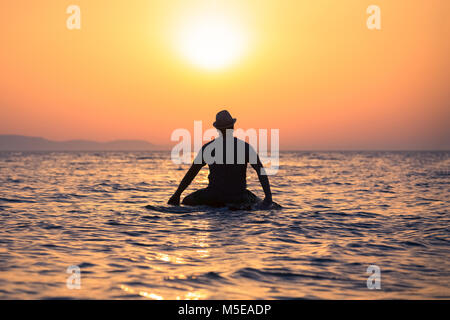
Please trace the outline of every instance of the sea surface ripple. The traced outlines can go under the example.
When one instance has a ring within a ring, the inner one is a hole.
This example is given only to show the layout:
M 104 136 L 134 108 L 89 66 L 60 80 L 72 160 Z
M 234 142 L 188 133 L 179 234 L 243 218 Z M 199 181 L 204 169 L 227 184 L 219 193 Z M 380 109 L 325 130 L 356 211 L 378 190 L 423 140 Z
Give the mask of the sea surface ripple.
M 450 218 L 449 214 L 450 176 L 450 152 L 283 152 L 280 156 L 280 171 L 270 178 L 274 199 L 285 208 L 277 211 L 228 211 L 223 209 L 172 207 L 165 204 L 189 166 L 172 164 L 169 152 L 1 152 L 0 157 L 0 299 L 263 299 L 450 299 Z M 379 266 L 381 273 L 381 289 L 370 290 L 367 286 L 369 265 Z M 67 268 L 74 265 L 81 269 L 81 289 L 69 289 Z M 184 195 L 207 185 L 207 171 L 205 167 Z M 248 188 L 262 197 L 262 191 L 255 174 L 248 168 Z

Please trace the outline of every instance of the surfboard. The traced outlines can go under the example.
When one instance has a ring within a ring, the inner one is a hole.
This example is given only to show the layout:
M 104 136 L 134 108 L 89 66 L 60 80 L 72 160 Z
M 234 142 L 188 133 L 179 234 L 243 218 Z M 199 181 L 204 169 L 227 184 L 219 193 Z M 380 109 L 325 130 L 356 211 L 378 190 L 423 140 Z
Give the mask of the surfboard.
M 145 209 L 158 212 L 165 213 L 182 214 L 200 212 L 215 211 L 213 212 L 222 211 L 237 211 L 242 210 L 249 211 L 272 210 L 279 210 L 283 208 L 282 206 L 275 202 L 273 202 L 268 206 L 264 205 L 262 201 L 257 202 L 259 203 L 253 204 L 230 204 L 224 207 L 217 207 L 203 206 L 194 206 L 178 205 L 180 206 L 168 205 L 164 206 L 160 205 L 152 205 L 150 204 L 145 206 Z
M 154 211 L 164 213 L 169 213 L 180 214 L 193 213 L 198 212 L 205 211 L 205 208 L 210 208 L 208 207 L 201 206 L 195 207 L 193 207 L 181 205 L 180 206 L 168 205 L 164 206 L 160 205 L 150 205 L 150 204 L 145 206 L 145 209 L 152 211 Z

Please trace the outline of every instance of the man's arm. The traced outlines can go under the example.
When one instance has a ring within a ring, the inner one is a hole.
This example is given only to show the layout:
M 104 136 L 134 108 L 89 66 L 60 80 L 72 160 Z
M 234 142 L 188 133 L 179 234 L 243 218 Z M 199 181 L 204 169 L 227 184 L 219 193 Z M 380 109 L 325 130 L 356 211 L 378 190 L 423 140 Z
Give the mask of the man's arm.
M 177 189 L 171 198 L 169 199 L 168 204 L 177 205 L 181 204 L 180 203 L 180 197 L 182 193 L 190 184 L 196 176 L 204 164 L 197 164 L 194 162 L 180 183 L 179 187 Z
M 258 178 L 261 184 L 265 194 L 264 204 L 268 204 L 272 203 L 272 194 L 271 192 L 269 180 L 267 175 L 262 173 L 263 169 L 263 166 L 258 155 L 257 159 L 257 163 L 255 164 L 251 164 L 253 168 L 256 172 L 258 176 Z

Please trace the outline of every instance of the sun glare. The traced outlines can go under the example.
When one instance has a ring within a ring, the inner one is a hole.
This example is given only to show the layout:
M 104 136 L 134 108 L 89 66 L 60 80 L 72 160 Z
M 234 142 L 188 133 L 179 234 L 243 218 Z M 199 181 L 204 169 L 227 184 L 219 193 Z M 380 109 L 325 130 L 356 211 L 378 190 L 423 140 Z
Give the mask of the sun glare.
M 238 26 L 236 22 L 216 15 L 205 15 L 189 21 L 181 28 L 179 43 L 182 54 L 193 64 L 206 69 L 213 70 L 222 69 L 229 66 L 234 63 L 242 56 L 246 42 L 243 29 Z

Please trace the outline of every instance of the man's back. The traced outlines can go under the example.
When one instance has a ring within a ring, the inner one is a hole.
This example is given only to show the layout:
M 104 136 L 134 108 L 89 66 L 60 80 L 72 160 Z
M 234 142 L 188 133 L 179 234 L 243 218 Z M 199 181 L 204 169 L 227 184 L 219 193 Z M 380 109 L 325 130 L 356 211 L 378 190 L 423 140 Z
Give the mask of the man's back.
M 228 137 L 224 139 L 222 135 L 203 146 L 196 158 L 197 163 L 208 164 L 210 173 L 208 177 L 209 181 L 208 188 L 226 195 L 242 194 L 246 189 L 246 176 L 247 162 L 256 163 L 257 156 L 253 148 L 246 142 L 234 137 Z M 199 158 L 201 155 L 202 159 Z

